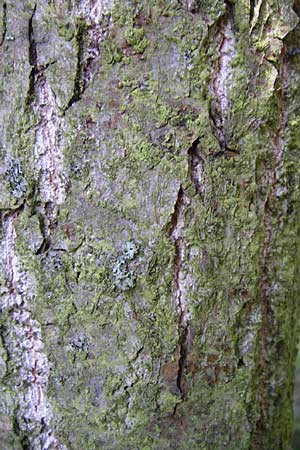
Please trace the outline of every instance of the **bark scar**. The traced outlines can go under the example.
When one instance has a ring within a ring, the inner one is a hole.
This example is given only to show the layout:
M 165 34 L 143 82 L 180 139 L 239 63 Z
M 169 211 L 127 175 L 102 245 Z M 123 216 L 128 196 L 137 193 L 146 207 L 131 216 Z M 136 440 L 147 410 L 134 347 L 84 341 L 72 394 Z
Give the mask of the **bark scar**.
M 176 384 L 179 391 L 181 400 L 185 400 L 187 394 L 184 382 L 187 359 L 191 335 L 185 296 L 185 291 L 182 279 L 182 271 L 185 254 L 185 245 L 181 230 L 184 228 L 184 223 L 186 208 L 190 202 L 181 185 L 180 186 L 175 205 L 173 214 L 171 218 L 170 225 L 168 232 L 168 236 L 173 240 L 175 248 L 174 263 L 174 278 L 176 290 L 175 295 L 178 317 L 178 326 L 179 340 L 178 344 L 180 357 L 179 356 Z M 176 415 L 177 403 L 174 408 L 173 415 Z

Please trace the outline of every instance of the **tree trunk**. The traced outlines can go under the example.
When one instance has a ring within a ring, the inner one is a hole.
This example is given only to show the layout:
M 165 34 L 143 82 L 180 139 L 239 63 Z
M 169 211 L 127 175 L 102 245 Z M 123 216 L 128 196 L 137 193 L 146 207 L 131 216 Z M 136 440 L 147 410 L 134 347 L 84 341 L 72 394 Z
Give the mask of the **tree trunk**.
M 0 438 L 2 450 L 36 449 L 181 450 L 289 450 L 291 443 L 293 378 L 299 308 L 299 233 L 300 51 L 299 0 L 182 1 L 174 0 L 39 0 L 1 0 L 0 40 L 1 100 L 1 253 Z

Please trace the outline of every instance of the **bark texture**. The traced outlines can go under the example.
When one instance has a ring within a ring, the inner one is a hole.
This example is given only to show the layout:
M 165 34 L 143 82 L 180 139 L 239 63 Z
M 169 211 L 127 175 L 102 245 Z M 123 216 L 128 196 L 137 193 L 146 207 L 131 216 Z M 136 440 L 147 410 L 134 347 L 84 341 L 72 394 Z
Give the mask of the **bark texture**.
M 299 233 L 300 51 L 299 0 L 241 0 L 237 1 L 163 0 L 102 0 L 1 0 L 0 5 L 0 98 L 1 158 L 0 173 L 1 243 L 0 438 L 2 450 L 34 449 L 181 450 L 289 450 L 291 443 L 293 378 L 299 308 Z

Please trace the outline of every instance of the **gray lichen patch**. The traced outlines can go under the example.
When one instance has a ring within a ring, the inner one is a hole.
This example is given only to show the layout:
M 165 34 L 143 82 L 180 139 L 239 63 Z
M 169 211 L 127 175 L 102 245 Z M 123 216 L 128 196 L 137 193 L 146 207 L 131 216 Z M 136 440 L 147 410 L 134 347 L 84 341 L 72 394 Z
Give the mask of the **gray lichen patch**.
M 8 162 L 6 171 L 5 175 L 10 187 L 13 196 L 18 200 L 26 196 L 28 189 L 28 184 L 23 170 L 20 161 L 15 159 Z
M 121 255 L 117 259 L 112 269 L 112 271 L 114 282 L 117 288 L 122 289 L 120 290 L 125 291 L 131 288 L 135 285 L 136 277 L 131 267 L 130 261 L 132 261 L 138 252 L 138 246 L 133 242 L 129 241 L 125 243 L 123 251 Z

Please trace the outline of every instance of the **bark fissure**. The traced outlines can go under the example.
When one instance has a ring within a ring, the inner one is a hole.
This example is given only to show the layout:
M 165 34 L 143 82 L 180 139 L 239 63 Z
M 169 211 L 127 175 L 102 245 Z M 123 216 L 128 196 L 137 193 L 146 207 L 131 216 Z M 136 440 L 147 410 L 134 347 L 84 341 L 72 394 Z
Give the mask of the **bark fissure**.
M 202 197 L 204 193 L 204 179 L 203 181 L 204 173 L 204 169 L 205 161 L 204 157 L 200 153 L 200 138 L 197 138 L 192 144 L 188 151 L 189 175 L 191 180 L 195 187 L 196 192 Z
M 235 17 L 235 6 L 234 2 L 233 2 L 229 0 L 225 0 L 226 8 L 228 13 L 228 17 L 231 22 L 233 27 L 234 27 Z
M 178 369 L 177 374 L 176 383 L 180 396 L 181 400 L 185 400 L 187 395 L 186 388 L 184 383 L 185 375 L 185 371 L 187 363 L 188 351 L 190 336 L 190 327 L 188 319 L 188 314 L 185 296 L 185 289 L 182 280 L 182 275 L 183 263 L 185 256 L 185 246 L 184 239 L 181 234 L 184 227 L 184 223 L 186 208 L 190 202 L 183 189 L 182 186 L 180 186 L 174 208 L 174 212 L 171 219 L 168 235 L 173 239 L 175 249 L 174 262 L 174 278 L 176 290 L 175 293 L 175 298 L 178 316 L 178 329 L 179 339 L 178 343 L 179 351 Z M 173 411 L 173 415 L 176 415 L 177 405 L 176 404 Z
M 256 0 L 250 0 L 250 4 L 249 21 L 250 26 L 252 22 L 252 21 L 254 17 L 254 12 L 255 8 Z
M 37 6 L 35 3 L 35 5 L 28 23 L 28 40 L 29 44 L 28 53 L 29 62 L 31 69 L 29 76 L 29 84 L 26 102 L 27 106 L 31 105 L 34 99 L 35 91 L 36 78 L 38 71 L 38 65 L 37 48 L 35 39 L 33 23 L 36 12 Z
M 96 64 L 100 57 L 100 44 L 107 35 L 109 27 L 109 21 L 102 18 L 102 22 L 99 24 L 98 19 L 92 17 L 92 13 L 89 19 L 92 22 L 88 23 L 81 18 L 78 22 L 76 36 L 77 55 L 76 60 L 76 66 L 73 89 L 72 95 L 64 109 L 64 113 L 73 106 L 72 105 L 81 100 L 83 95 L 91 81 L 97 68 L 97 64 Z
M 176 383 L 179 391 L 181 395 L 181 400 L 186 400 L 187 396 L 187 391 L 186 387 L 184 383 L 185 379 L 185 370 L 186 372 L 188 358 L 190 341 L 190 327 L 188 321 L 183 327 L 181 332 L 181 336 L 179 341 L 180 357 L 178 363 L 178 373 Z M 176 413 L 176 410 L 173 411 Z
M 7 30 L 7 4 L 8 3 L 4 2 L 2 8 L 2 29 L 0 41 L 0 48 L 3 44 L 6 36 Z
M 51 220 L 51 215 L 48 213 L 46 207 L 44 211 L 39 211 L 37 212 L 39 221 L 40 229 L 41 233 L 43 237 L 43 240 L 39 248 L 37 249 L 36 254 L 39 255 L 47 252 L 49 249 L 51 245 L 51 232 L 53 228 L 53 227 L 49 226 L 49 220 Z
M 69 100 L 67 105 L 64 110 L 65 112 L 75 103 L 81 100 L 82 95 L 86 87 L 86 82 L 83 76 L 84 72 L 83 64 L 84 64 L 83 60 L 84 48 L 84 41 L 86 33 L 86 26 L 84 22 L 79 22 L 76 34 L 77 56 L 76 69 L 74 81 L 73 92 L 72 96 Z

